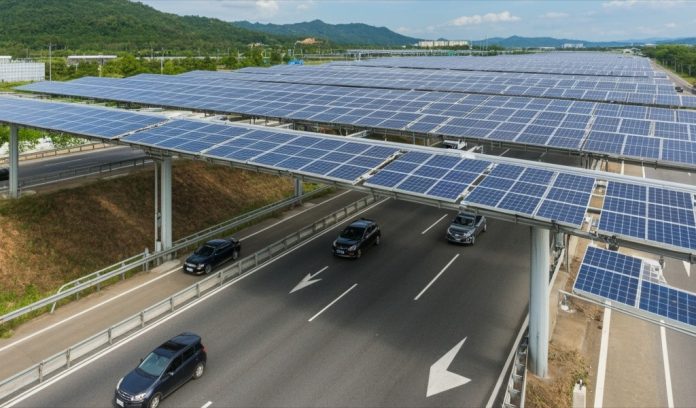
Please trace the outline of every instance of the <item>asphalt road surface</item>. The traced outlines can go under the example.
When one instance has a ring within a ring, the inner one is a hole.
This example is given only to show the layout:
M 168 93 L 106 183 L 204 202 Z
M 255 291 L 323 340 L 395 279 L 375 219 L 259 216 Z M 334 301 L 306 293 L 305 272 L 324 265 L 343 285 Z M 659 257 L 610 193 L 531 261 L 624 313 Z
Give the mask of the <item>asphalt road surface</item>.
M 485 406 L 527 311 L 529 276 L 529 228 L 491 220 L 487 232 L 478 239 L 475 246 L 456 246 L 445 243 L 444 233 L 452 212 L 410 203 L 389 200 L 364 214 L 380 223 L 383 233 L 382 244 L 365 252 L 360 260 L 335 259 L 328 250 L 339 229 L 322 235 L 253 274 L 248 275 L 102 357 L 39 391 L 18 405 L 28 407 L 109 406 L 117 380 L 135 366 L 139 359 L 161 342 L 186 329 L 201 334 L 208 351 L 208 370 L 201 380 L 190 382 L 164 401 L 164 406 L 249 406 L 318 407 L 373 406 L 413 407 L 442 406 Z M 468 378 L 470 382 L 426 397 L 431 366 L 463 341 L 447 370 Z M 321 271 L 315 284 L 290 293 L 305 276 Z

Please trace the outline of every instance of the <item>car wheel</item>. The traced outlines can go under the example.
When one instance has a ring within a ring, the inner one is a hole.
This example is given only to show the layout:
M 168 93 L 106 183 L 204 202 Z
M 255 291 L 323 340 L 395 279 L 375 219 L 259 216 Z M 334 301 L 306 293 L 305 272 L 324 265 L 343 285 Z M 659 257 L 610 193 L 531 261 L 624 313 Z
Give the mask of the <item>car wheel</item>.
M 473 246 L 475 244 L 476 236 L 474 235 L 472 235 L 471 240 L 471 245 Z
M 193 379 L 199 379 L 204 373 L 205 369 L 205 365 L 203 362 L 199 362 L 196 366 L 194 372 Z
M 483 232 L 486 232 L 487 230 L 487 224 L 484 224 L 483 228 Z
M 148 405 L 148 408 L 156 408 L 160 405 L 161 399 L 161 395 L 160 393 L 156 393 L 151 399 Z
M 362 250 L 361 249 L 357 249 L 356 256 L 356 258 L 360 258 L 362 254 Z
M 375 245 L 379 246 L 381 241 L 381 236 L 379 235 L 377 235 L 375 239 Z
M 232 260 L 235 261 L 239 258 L 239 250 L 235 249 L 232 254 Z
M 208 274 L 212 272 L 212 266 L 211 264 L 207 264 L 204 269 L 205 273 Z

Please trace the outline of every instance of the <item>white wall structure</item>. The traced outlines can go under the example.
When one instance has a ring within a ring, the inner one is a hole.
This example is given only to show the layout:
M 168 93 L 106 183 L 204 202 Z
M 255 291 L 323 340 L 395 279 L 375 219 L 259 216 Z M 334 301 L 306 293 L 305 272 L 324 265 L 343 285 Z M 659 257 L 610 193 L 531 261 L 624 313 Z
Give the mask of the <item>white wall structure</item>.
M 13 61 L 3 58 L 0 61 L 0 82 L 12 82 L 35 81 L 43 81 L 45 78 L 45 63 L 27 62 Z

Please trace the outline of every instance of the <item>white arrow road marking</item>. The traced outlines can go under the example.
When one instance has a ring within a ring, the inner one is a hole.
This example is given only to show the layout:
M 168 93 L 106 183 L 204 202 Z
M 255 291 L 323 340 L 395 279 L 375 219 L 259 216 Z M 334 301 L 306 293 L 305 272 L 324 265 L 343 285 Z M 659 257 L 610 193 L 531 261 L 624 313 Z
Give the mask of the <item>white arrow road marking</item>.
M 321 273 L 327 269 L 328 269 L 328 266 L 326 266 L 314 274 L 309 273 L 289 292 L 290 294 L 313 284 L 320 281 L 322 279 L 312 279 L 314 278 Z
M 449 366 L 463 345 L 467 338 L 466 337 L 431 366 L 430 370 L 426 398 L 448 390 L 465 384 L 471 381 L 470 379 L 447 370 Z
M 200 408 L 207 408 L 211 406 L 212 405 L 212 401 L 209 401 Z
M 686 261 L 683 261 L 683 263 L 687 276 L 690 277 L 690 263 Z

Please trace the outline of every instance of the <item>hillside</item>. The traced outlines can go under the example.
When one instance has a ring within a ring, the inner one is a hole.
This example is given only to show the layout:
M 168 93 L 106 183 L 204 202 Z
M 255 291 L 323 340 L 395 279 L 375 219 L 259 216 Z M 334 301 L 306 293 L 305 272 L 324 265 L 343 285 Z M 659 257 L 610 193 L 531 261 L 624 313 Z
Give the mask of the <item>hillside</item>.
M 474 45 L 478 46 L 486 44 L 491 45 L 497 45 L 506 48 L 526 48 L 549 47 L 561 47 L 567 43 L 582 43 L 585 48 L 600 47 L 625 47 L 649 43 L 658 44 L 696 44 L 696 38 L 662 39 L 657 39 L 651 38 L 639 40 L 605 41 L 599 42 L 576 39 L 561 39 L 550 37 L 530 37 L 512 36 L 505 38 L 497 37 L 474 41 Z
M 217 19 L 192 16 L 184 17 L 158 11 L 151 7 L 126 0 L 0 0 L 0 49 L 26 50 L 47 49 L 50 42 L 56 49 L 114 51 L 161 49 L 172 51 L 188 50 L 206 52 L 225 51 L 229 48 L 244 47 L 249 43 L 258 42 L 274 45 L 284 40 L 265 33 L 247 30 Z
M 418 39 L 401 35 L 392 31 L 385 27 L 376 27 L 361 23 L 339 24 L 328 24 L 320 20 L 312 21 L 285 25 L 252 23 L 245 21 L 240 21 L 233 23 L 237 27 L 280 36 L 290 37 L 294 40 L 308 37 L 312 37 L 338 45 L 390 46 L 414 45 Z
M 0 200 L 0 288 L 0 315 L 10 308 L 55 291 L 61 284 L 142 252 L 147 247 L 153 248 L 154 232 L 152 223 L 153 201 L 153 170 L 147 169 L 125 177 L 99 181 L 82 186 L 43 194 L 23 197 L 18 200 Z M 174 163 L 172 184 L 173 196 L 173 233 L 176 240 L 250 210 L 287 197 L 293 192 L 290 179 L 181 160 Z

